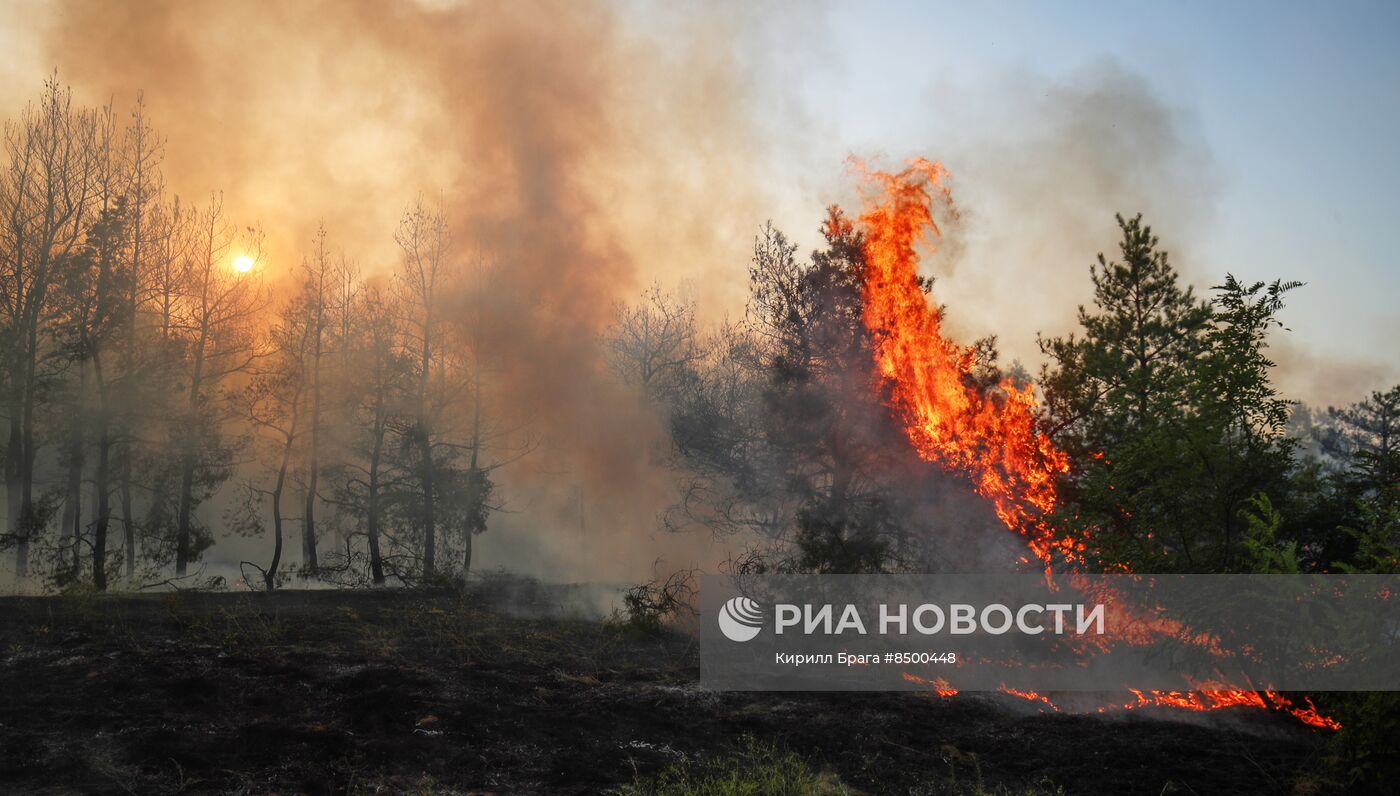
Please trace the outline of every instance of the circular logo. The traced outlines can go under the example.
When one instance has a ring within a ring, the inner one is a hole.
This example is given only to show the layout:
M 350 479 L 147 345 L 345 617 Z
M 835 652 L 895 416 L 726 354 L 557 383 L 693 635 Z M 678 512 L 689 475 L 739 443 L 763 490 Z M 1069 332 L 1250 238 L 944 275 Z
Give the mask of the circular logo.
M 751 640 L 760 632 L 763 619 L 763 613 L 758 603 L 746 597 L 736 597 L 727 601 L 721 608 L 717 615 L 719 627 L 724 636 L 732 641 L 743 642 Z

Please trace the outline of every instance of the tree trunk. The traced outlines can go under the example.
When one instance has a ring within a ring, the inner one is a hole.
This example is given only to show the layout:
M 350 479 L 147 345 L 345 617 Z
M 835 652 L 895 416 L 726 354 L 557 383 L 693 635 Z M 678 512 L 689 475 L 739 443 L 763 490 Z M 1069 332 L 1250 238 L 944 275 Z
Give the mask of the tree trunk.
M 270 592 L 275 590 L 277 573 L 280 565 L 284 540 L 283 521 L 281 502 L 284 490 L 286 474 L 288 467 L 288 459 L 291 443 L 288 441 L 279 470 L 272 496 L 273 527 L 274 533 L 274 555 L 265 576 L 266 590 Z
M 82 555 L 81 546 L 83 538 L 82 499 L 82 478 L 85 465 L 85 444 L 83 424 L 84 417 L 83 404 L 86 395 L 87 381 L 86 363 L 79 359 L 77 364 L 79 371 L 77 394 L 72 415 L 68 451 L 68 467 L 64 508 L 61 520 L 63 538 L 72 544 L 71 553 L 72 577 L 78 577 L 82 567 Z
M 81 442 L 70 444 L 70 460 L 68 468 L 64 508 L 61 518 L 62 532 L 62 542 L 71 546 L 69 552 L 71 559 L 71 573 L 76 577 L 81 569 L 81 553 L 82 531 L 81 496 L 83 461 L 83 454 Z
M 22 456 L 21 446 L 22 442 L 20 415 L 20 401 L 13 399 L 16 389 L 12 387 L 12 399 L 9 403 L 10 429 L 5 459 L 5 469 L 7 493 L 7 531 L 16 538 L 16 578 L 22 580 L 27 576 L 28 544 L 21 525 L 22 489 L 20 475 Z
M 131 451 L 129 440 L 124 447 L 125 451 L 124 462 L 120 468 L 119 485 L 119 499 L 121 504 L 123 528 L 123 542 L 125 553 L 125 575 L 128 580 L 134 579 L 136 564 L 136 540 L 130 477 L 130 463 L 126 458 Z
M 29 546 L 32 535 L 39 528 L 33 498 L 35 450 L 35 438 L 33 424 L 33 413 L 35 402 L 35 365 L 33 356 L 36 331 L 31 330 L 30 335 L 29 361 L 26 365 L 25 383 L 21 411 L 20 438 L 20 460 L 19 481 L 21 494 L 19 522 L 22 536 L 21 546 L 18 555 L 16 575 L 19 579 L 27 576 Z
M 203 375 L 206 340 L 206 330 L 202 330 L 195 348 L 191 382 L 188 398 L 186 427 L 182 430 L 181 481 L 177 517 L 177 546 L 176 575 L 180 577 L 185 576 L 191 553 L 193 483 L 196 464 L 196 443 L 194 436 L 197 432 L 199 413 L 199 398 Z
M 318 568 L 315 514 L 319 472 L 319 437 L 321 418 L 320 368 L 322 355 L 323 293 L 318 282 L 317 305 L 314 321 L 315 336 L 312 354 L 310 433 L 307 492 L 303 527 L 304 563 L 312 573 Z
M 137 323 L 140 281 L 139 272 L 141 256 L 141 227 L 142 213 L 139 205 L 134 215 L 134 226 L 131 278 L 126 312 L 125 345 L 122 355 L 123 366 L 121 383 L 127 405 L 139 389 L 136 374 Z M 134 430 L 128 427 L 123 433 L 117 452 L 116 479 L 122 518 L 123 544 L 125 552 L 125 575 L 128 580 L 134 579 L 136 563 L 136 525 L 132 495 L 132 467 L 134 456 Z M 135 419 L 128 413 L 127 424 Z
M 367 492 L 367 527 L 371 572 L 374 585 L 382 586 L 385 581 L 380 545 L 379 470 L 384 432 L 381 424 L 377 429 L 374 448 L 370 459 Z
M 482 488 L 483 475 L 479 471 L 479 454 L 481 443 L 481 385 L 480 368 L 478 364 L 474 378 L 475 389 L 472 440 L 472 449 L 468 472 L 469 483 L 468 508 L 471 517 L 476 517 L 483 509 L 479 504 L 483 501 Z M 473 543 L 476 529 L 469 523 L 464 532 L 464 552 L 461 579 L 465 582 L 470 571 L 473 553 Z
M 68 459 L 64 505 L 60 520 L 61 534 L 61 546 L 71 546 L 68 551 L 71 559 L 71 574 L 76 578 L 81 568 L 81 548 L 82 529 L 81 500 L 82 474 L 84 462 L 80 423 L 81 413 L 74 411 L 72 435 L 68 445 Z
M 95 589 L 104 592 L 107 588 L 106 559 L 107 537 L 110 519 L 109 474 L 110 450 L 110 438 L 104 419 L 98 442 L 98 457 L 95 476 L 96 508 L 93 543 L 93 580 Z
M 313 405 L 308 481 L 303 528 L 303 559 L 304 567 L 313 574 L 318 568 L 318 561 L 315 516 L 315 506 L 317 494 L 318 471 L 317 450 L 317 431 L 316 426 L 318 413 Z
M 181 483 L 178 501 L 176 559 L 176 577 L 182 577 L 186 575 L 191 552 L 191 531 L 192 495 L 195 464 L 193 451 L 189 449 L 191 444 L 187 441 L 181 457 Z
M 107 588 L 106 555 L 111 512 L 110 501 L 110 474 L 111 442 L 108 391 L 100 355 L 94 350 L 92 359 L 98 399 L 97 460 L 94 483 L 96 511 L 94 522 L 93 555 L 93 582 L 96 590 L 104 592 Z
M 423 437 L 420 444 L 423 472 L 422 477 L 422 489 L 424 504 L 424 557 L 423 574 L 425 578 L 429 578 L 434 574 L 435 564 L 435 506 L 434 483 L 435 479 L 433 466 L 432 447 L 426 428 L 422 429 Z
M 30 498 L 25 471 L 27 462 L 25 423 L 28 389 L 27 380 L 28 368 L 24 362 L 26 351 L 21 341 L 11 347 L 12 358 L 8 398 L 9 432 L 5 460 L 8 531 L 16 541 L 15 571 L 17 580 L 24 580 L 28 575 Z

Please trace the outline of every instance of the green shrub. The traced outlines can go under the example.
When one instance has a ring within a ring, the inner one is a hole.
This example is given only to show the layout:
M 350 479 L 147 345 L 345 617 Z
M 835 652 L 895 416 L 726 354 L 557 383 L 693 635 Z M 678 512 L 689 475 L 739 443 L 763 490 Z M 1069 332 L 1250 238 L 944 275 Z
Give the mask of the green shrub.
M 666 624 L 695 614 L 694 601 L 697 589 L 693 570 L 682 570 L 672 574 L 663 581 L 658 579 L 631 587 L 623 595 L 623 606 L 621 610 L 615 610 L 610 620 L 613 625 L 646 635 L 659 634 Z
M 1400 692 L 1372 692 L 1330 695 L 1322 703 L 1323 709 L 1342 723 L 1342 729 L 1330 741 L 1325 769 L 1335 777 L 1344 781 L 1352 788 L 1365 792 L 1394 792 L 1395 783 L 1400 782 L 1400 751 L 1397 747 L 1397 740 L 1400 736 Z

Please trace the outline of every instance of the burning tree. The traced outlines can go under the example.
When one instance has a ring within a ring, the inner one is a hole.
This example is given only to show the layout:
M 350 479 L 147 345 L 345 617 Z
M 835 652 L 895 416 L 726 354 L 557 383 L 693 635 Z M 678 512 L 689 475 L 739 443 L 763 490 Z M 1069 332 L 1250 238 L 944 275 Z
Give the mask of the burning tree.
M 942 165 L 916 157 L 901 173 L 867 171 L 859 161 L 852 164 L 864 175 L 868 191 L 860 223 L 866 240 L 861 248 L 864 303 L 863 322 L 876 339 L 874 355 L 879 374 L 890 392 L 890 405 L 901 421 L 907 436 L 920 457 L 968 479 L 976 492 L 991 503 L 1004 526 L 1024 536 L 1032 554 L 1047 568 L 1059 562 L 1078 563 L 1085 544 L 1046 520 L 1056 503 L 1056 481 L 1069 467 L 1065 456 L 1038 427 L 1035 414 L 1036 400 L 1032 386 L 986 370 L 986 345 L 960 346 L 942 334 L 943 309 L 928 302 L 929 284 L 917 274 L 917 246 L 933 244 L 929 237 L 939 235 L 934 213 L 953 210 Z
M 681 502 L 667 515 L 672 528 L 695 522 L 720 533 L 751 533 L 761 542 L 740 565 L 753 570 L 855 572 L 973 566 L 970 549 L 944 543 L 962 524 L 985 528 L 995 520 L 959 483 L 921 460 L 905 441 L 905 431 L 886 407 L 891 393 L 873 374 L 878 337 L 863 321 L 867 313 L 865 236 L 834 207 L 823 229 L 827 246 L 804 263 L 796 259 L 796 247 L 770 225 L 757 239 L 750 271 L 751 298 L 745 324 L 723 331 L 705 361 L 687 376 L 673 403 L 670 426 L 679 461 L 691 473 Z M 987 342 L 975 364 L 994 371 L 994 348 Z M 918 282 L 920 301 L 929 284 Z

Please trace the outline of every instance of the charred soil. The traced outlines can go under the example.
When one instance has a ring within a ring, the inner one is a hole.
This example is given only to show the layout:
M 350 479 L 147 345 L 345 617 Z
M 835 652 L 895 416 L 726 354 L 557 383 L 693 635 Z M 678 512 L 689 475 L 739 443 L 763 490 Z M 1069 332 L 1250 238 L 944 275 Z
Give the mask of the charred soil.
M 1042 713 L 1007 696 L 906 694 L 732 694 L 701 691 L 694 643 L 682 633 L 642 637 L 615 623 L 568 616 L 566 593 L 541 588 L 503 590 L 481 586 L 456 595 L 401 591 L 287 591 L 269 595 L 204 593 L 0 599 L 0 791 L 32 793 L 595 793 L 641 781 L 683 760 L 712 760 L 748 737 L 798 755 L 812 768 L 856 793 L 1016 792 L 1047 787 L 1069 793 L 1287 793 L 1318 754 L 1325 736 L 1256 709 L 1180 720 L 1167 714 L 1073 715 Z

